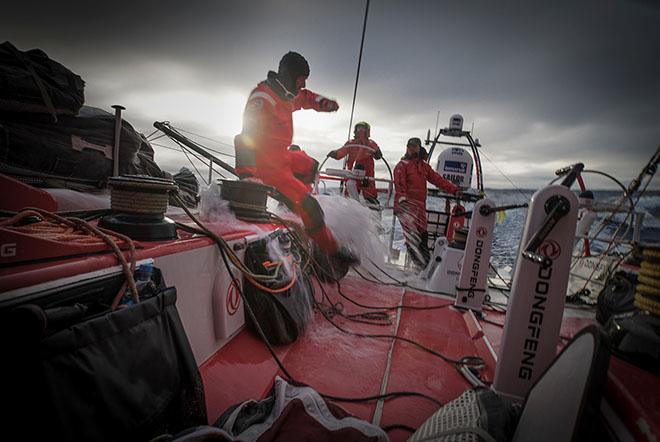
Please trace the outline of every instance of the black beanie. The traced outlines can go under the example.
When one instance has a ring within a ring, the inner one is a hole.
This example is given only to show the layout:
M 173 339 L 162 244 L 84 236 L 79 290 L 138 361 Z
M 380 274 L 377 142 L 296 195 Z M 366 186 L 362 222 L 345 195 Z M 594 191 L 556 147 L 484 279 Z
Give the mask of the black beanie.
M 284 55 L 280 61 L 278 69 L 278 74 L 281 76 L 286 76 L 295 81 L 298 76 L 309 76 L 310 70 L 308 62 L 303 56 L 298 53 L 290 51 Z

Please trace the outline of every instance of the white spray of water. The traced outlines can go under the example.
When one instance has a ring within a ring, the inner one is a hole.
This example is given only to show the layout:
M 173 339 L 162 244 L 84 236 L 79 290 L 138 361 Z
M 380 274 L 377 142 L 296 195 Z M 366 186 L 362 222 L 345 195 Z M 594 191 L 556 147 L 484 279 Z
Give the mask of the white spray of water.
M 317 198 L 325 214 L 325 221 L 340 245 L 345 246 L 360 257 L 364 264 L 371 261 L 380 265 L 384 263 L 387 250 L 379 235 L 384 230 L 376 213 L 355 200 L 339 196 L 325 195 L 319 195 Z
M 229 207 L 229 202 L 221 198 L 220 186 L 216 183 L 212 183 L 200 192 L 200 204 L 199 208 L 200 212 L 200 218 L 205 221 L 221 223 L 231 225 L 235 224 L 239 222 Z
M 324 212 L 325 221 L 340 245 L 346 247 L 361 258 L 361 267 L 386 282 L 392 282 L 377 267 L 384 268 L 387 255 L 386 232 L 376 212 L 371 210 L 354 200 L 336 195 L 317 195 L 316 197 Z M 205 222 L 216 223 L 231 226 L 240 226 L 241 230 L 251 231 L 260 237 L 270 234 L 272 230 L 263 228 L 259 225 L 238 220 L 230 208 L 228 201 L 222 199 L 219 185 L 215 182 L 201 191 L 200 216 Z M 291 276 L 292 268 L 287 258 L 289 254 L 288 250 L 283 250 L 279 241 L 270 241 L 266 246 L 271 260 L 285 263 L 282 270 Z M 302 220 L 285 206 L 269 198 L 267 207 L 269 211 L 285 219 L 293 221 L 302 226 Z M 400 280 L 417 281 L 417 275 L 409 272 L 400 272 L 388 266 L 387 271 Z
M 258 238 L 267 237 L 273 230 L 264 228 L 261 225 L 240 220 L 235 215 L 229 205 L 229 201 L 222 199 L 220 186 L 216 183 L 213 183 L 200 192 L 200 217 L 204 222 L 236 227 L 243 231 L 249 231 L 255 233 Z M 283 245 L 277 240 L 271 240 L 266 244 L 268 254 L 271 261 L 283 263 L 282 268 L 278 270 L 285 272 L 287 277 L 291 277 L 293 273 L 293 263 L 289 261 L 290 254 L 288 248 L 284 250 Z M 284 218 L 291 219 L 300 223 L 300 218 L 285 209 L 280 215 Z M 275 213 L 282 209 L 278 207 L 278 203 L 274 200 L 268 199 L 268 209 Z

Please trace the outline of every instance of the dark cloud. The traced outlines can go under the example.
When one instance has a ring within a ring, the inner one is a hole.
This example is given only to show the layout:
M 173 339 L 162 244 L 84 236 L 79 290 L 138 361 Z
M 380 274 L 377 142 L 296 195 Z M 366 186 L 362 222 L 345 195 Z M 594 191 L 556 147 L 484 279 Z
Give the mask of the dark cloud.
M 594 168 L 603 168 L 625 180 L 632 178 L 660 141 L 660 9 L 654 1 L 593 0 L 576 2 L 408 1 L 371 1 L 355 119 L 369 120 L 391 163 L 396 161 L 408 136 L 424 136 L 439 114 L 442 126 L 455 111 L 464 114 L 468 128 L 472 123 L 488 157 L 524 187 L 542 184 L 558 162 L 584 161 Z M 87 103 L 106 108 L 119 101 L 130 106 L 127 115 L 138 129 L 149 131 L 153 120 L 172 119 L 193 131 L 231 142 L 244 97 L 287 50 L 299 50 L 311 63 L 310 88 L 340 99 L 341 111 L 333 116 L 297 116 L 296 141 L 304 142 L 317 157 L 345 140 L 364 10 L 363 1 L 275 1 L 107 2 L 19 2 L 4 6 L 0 21 L 0 36 L 23 49 L 39 47 L 78 73 L 87 81 Z M 494 166 L 483 160 L 487 182 L 508 185 Z M 165 150 L 160 157 L 172 168 L 182 159 Z

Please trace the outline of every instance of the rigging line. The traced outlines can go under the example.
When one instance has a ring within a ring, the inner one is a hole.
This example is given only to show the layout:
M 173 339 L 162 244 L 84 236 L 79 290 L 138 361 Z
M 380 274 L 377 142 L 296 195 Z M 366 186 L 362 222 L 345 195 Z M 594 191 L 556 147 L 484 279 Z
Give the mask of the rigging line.
M 145 137 L 148 140 L 155 134 L 158 132 L 158 129 L 155 129 L 155 130 Z
M 211 148 L 207 146 L 203 146 L 205 149 L 215 153 L 219 155 L 226 156 L 226 157 L 235 158 L 235 155 L 226 153 L 218 150 L 216 149 Z
M 653 179 L 654 178 L 654 174 L 650 174 L 641 192 L 638 192 L 637 197 L 634 203 L 633 208 L 634 209 L 636 209 L 637 205 L 639 202 L 641 198 L 646 191 L 649 185 Z
M 207 150 L 216 153 L 216 154 L 232 158 L 235 158 L 235 155 L 226 153 L 209 147 L 207 146 L 202 146 Z
M 233 149 L 234 147 L 233 145 L 208 137 L 188 131 L 187 131 L 183 129 L 174 127 L 176 129 L 181 132 L 196 136 L 203 139 L 214 142 L 218 144 L 224 145 L 229 147 Z
M 532 193 L 533 192 L 527 191 L 530 194 L 527 194 L 517 186 L 496 164 L 493 160 L 492 161 L 486 153 L 485 153 L 483 149 L 482 148 L 481 152 L 484 156 L 498 171 L 518 192 L 526 198 L 528 199 Z
M 354 111 L 359 79 L 362 58 L 368 15 L 370 0 L 367 0 L 366 3 L 364 19 L 362 32 L 361 43 L 358 58 L 358 63 L 352 103 L 351 114 L 348 131 L 348 135 L 347 139 L 351 140 L 351 135 L 352 123 L 354 115 Z M 346 165 L 346 159 L 344 163 Z
M 208 150 L 221 155 L 230 157 L 235 159 L 235 155 L 230 154 L 208 147 L 185 136 L 179 132 L 184 132 L 203 138 L 207 138 L 200 135 L 189 132 L 175 127 L 169 124 L 169 129 L 173 132 L 184 138 L 189 142 L 204 150 Z
M 505 286 L 510 289 L 511 287 L 511 281 L 506 281 L 500 274 L 495 266 L 490 263 L 489 264 L 489 268 L 493 270 L 499 279 L 503 282 L 504 282 Z
M 194 133 L 178 128 L 171 126 L 171 128 L 177 131 L 186 133 L 204 139 L 211 141 L 216 143 L 225 145 L 233 149 L 235 147 L 227 143 L 223 143 L 219 141 Z M 186 137 L 193 143 L 199 147 L 203 148 L 203 149 L 211 151 L 220 155 L 223 155 L 228 157 L 235 158 L 235 155 L 226 153 L 222 151 L 208 147 Z
M 180 143 L 176 140 L 172 139 L 172 141 L 179 145 L 180 147 L 192 155 L 206 167 L 211 167 L 213 171 L 222 177 L 226 179 L 227 177 L 219 170 L 214 167 L 208 165 L 208 163 L 195 152 L 184 145 Z
M 180 152 L 180 149 L 179 149 L 169 146 L 163 144 L 155 143 L 150 143 L 154 146 L 165 148 L 171 150 L 178 152 Z
M 362 57 L 367 23 L 370 0 L 367 0 L 366 3 L 364 19 L 361 40 L 360 48 L 358 57 L 358 61 L 353 97 L 348 132 L 347 140 L 351 140 L 351 131 L 353 123 L 355 105 L 360 71 Z M 346 169 L 348 159 L 348 155 L 344 159 L 342 169 Z M 340 183 L 340 193 L 344 193 L 344 183 L 342 180 Z
M 195 141 L 190 138 L 183 135 L 180 135 L 184 137 L 188 140 L 188 141 L 200 148 L 206 150 L 216 153 L 220 155 L 225 156 L 232 158 L 235 158 L 235 155 L 226 153 L 213 148 L 211 148 L 207 146 Z
M 593 237 L 597 237 L 607 226 L 614 217 L 615 214 L 623 204 L 624 200 L 628 198 L 630 202 L 631 206 L 624 219 L 614 232 L 606 250 L 602 253 L 598 262 L 597 266 L 600 264 L 604 257 L 610 250 L 621 227 L 628 222 L 628 217 L 632 225 L 634 211 L 641 195 L 639 193 L 637 200 L 633 203 L 631 196 L 638 189 L 645 174 L 649 171 L 651 166 L 660 159 L 660 145 L 652 157 L 644 167 L 638 176 L 630 183 L 629 188 L 625 191 L 615 209 L 602 221 L 599 229 Z M 584 290 L 596 271 L 596 266 L 592 271 L 582 290 Z M 652 174 L 641 193 L 644 193 L 653 176 Z M 629 225 L 626 230 L 626 235 L 629 227 Z M 620 184 L 618 180 L 613 180 Z M 615 267 L 619 266 L 620 261 Z M 601 174 L 608 176 L 602 173 Z
M 162 144 L 156 143 L 152 143 L 152 145 L 170 150 L 177 152 L 181 152 L 180 149 L 179 149 L 169 146 Z M 224 178 L 226 178 L 226 176 L 219 170 L 214 167 L 213 171 Z M 192 151 L 188 151 L 192 154 L 195 155 L 196 160 L 197 159 L 201 162 L 205 163 L 203 160 Z
M 368 15 L 370 0 L 367 0 L 365 10 L 363 26 L 361 39 L 361 43 L 358 58 L 358 62 L 355 82 L 352 105 L 348 131 L 348 135 L 347 139 L 350 140 L 351 138 L 351 131 L 357 92 L 362 58 Z M 346 163 L 345 159 L 344 166 Z
M 163 137 L 167 135 L 165 134 L 161 134 L 153 138 L 147 138 L 147 141 L 150 143 Z
M 188 154 L 184 148 L 182 144 L 181 146 L 180 144 L 181 150 L 184 154 L 199 176 L 203 182 L 207 185 L 209 184 L 205 179 L 201 173 L 199 171 L 197 167 L 190 158 Z
M 209 147 L 201 144 L 194 141 L 189 138 L 187 138 L 190 142 L 203 149 L 206 150 L 213 152 L 220 155 L 232 158 L 235 158 L 235 155 L 226 153 Z

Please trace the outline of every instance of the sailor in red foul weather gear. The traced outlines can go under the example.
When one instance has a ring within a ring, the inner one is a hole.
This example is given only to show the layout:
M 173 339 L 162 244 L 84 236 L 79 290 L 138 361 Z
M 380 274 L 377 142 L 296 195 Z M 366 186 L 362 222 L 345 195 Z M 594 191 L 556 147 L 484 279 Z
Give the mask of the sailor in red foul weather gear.
M 394 179 L 395 191 L 394 212 L 397 216 L 403 228 L 407 248 L 415 264 L 419 267 L 425 267 L 429 259 L 426 206 L 427 188 L 428 181 L 447 193 L 460 196 L 460 188 L 444 178 L 434 170 L 424 159 L 426 151 L 421 147 L 421 140 L 417 138 L 408 139 L 406 154 L 394 169 Z
M 312 193 L 312 187 L 315 181 L 319 165 L 318 161 L 311 157 L 305 152 L 301 150 L 300 146 L 292 144 L 288 149 L 291 160 L 291 168 L 294 176 L 305 184 L 308 192 Z
M 294 175 L 304 174 L 313 176 L 318 163 L 304 154 L 304 158 L 297 152 L 288 151 L 293 135 L 292 112 L 301 109 L 312 109 L 322 112 L 333 112 L 338 110 L 337 102 L 304 88 L 309 74 L 309 65 L 303 56 L 294 52 L 288 52 L 280 61 L 278 72 L 268 71 L 267 79 L 258 84 L 249 97 L 244 111 L 242 132 L 235 137 L 236 163 L 236 171 L 240 179 L 253 178 L 259 179 L 265 184 L 274 186 L 294 213 L 302 218 L 306 231 L 319 248 L 330 255 L 346 261 L 355 261 L 355 257 L 343 248 L 339 248 L 335 238 L 325 224 L 323 212 L 318 202 L 312 197 L 306 184 Z M 303 172 L 303 166 L 309 168 Z
M 355 125 L 354 132 L 354 138 L 350 140 L 341 148 L 328 153 L 328 157 L 335 159 L 341 159 L 348 156 L 346 166 L 348 170 L 361 169 L 365 171 L 365 177 L 373 178 L 375 173 L 374 160 L 382 158 L 382 154 L 377 143 L 370 139 L 370 125 L 366 122 L 360 122 Z M 357 183 L 358 191 L 361 191 L 365 199 L 371 202 L 377 202 L 377 191 L 373 180 L 365 179 Z

